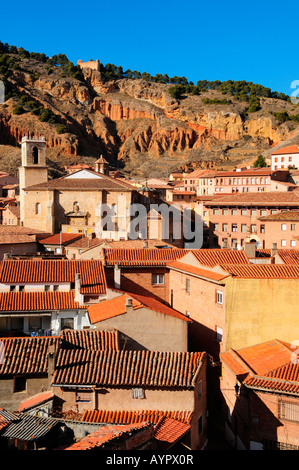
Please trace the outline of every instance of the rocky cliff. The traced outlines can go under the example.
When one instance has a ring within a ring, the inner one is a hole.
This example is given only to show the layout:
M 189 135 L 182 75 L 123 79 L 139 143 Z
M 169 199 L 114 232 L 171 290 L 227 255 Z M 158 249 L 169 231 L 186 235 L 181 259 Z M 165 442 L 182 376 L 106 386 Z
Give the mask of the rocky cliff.
M 111 162 L 124 167 L 129 171 L 157 174 L 167 166 L 170 170 L 178 168 L 211 167 L 231 168 L 256 158 L 259 154 L 267 152 L 277 144 L 297 138 L 299 130 L 293 120 L 280 124 L 270 112 L 294 112 L 294 105 L 286 101 L 270 98 L 261 98 L 261 110 L 245 114 L 247 104 L 232 100 L 231 105 L 203 104 L 203 98 L 224 98 L 219 92 L 210 91 L 197 96 L 187 95 L 179 100 L 170 97 L 168 85 L 139 80 L 123 79 L 105 82 L 97 69 L 83 68 L 84 80 L 79 80 L 65 76 L 59 67 L 47 67 L 35 60 L 21 58 L 17 69 L 13 69 L 5 76 L 5 82 L 10 91 L 9 98 L 0 108 L 0 159 L 6 146 L 19 147 L 23 135 L 45 136 L 51 161 L 58 164 L 77 162 L 87 157 L 95 160 L 101 153 Z M 48 109 L 54 119 L 42 120 L 32 107 L 32 99 L 42 109 Z M 16 108 L 22 106 L 22 111 L 16 113 Z

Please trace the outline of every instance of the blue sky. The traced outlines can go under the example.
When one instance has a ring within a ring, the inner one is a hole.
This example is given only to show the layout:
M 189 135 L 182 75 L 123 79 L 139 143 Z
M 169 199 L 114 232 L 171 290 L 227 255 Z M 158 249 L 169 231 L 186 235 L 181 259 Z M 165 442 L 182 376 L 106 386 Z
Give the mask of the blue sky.
M 103 64 L 110 63 L 123 66 L 124 70 L 128 69 L 148 72 L 153 75 L 157 73 L 184 76 L 195 83 L 199 80 L 244 80 L 261 84 L 274 90 L 288 94 L 292 93 L 291 82 L 299 79 L 298 58 L 297 9 L 298 3 L 292 0 L 284 2 L 250 0 L 252 2 L 228 1 L 194 1 L 184 2 L 176 0 L 121 1 L 117 0 L 113 2 L 100 0 L 87 2 L 70 1 L 60 2 L 54 0 L 48 3 L 29 1 L 22 3 L 16 0 L 11 7 L 7 1 L 1 8 L 0 41 L 36 52 L 43 52 L 49 56 L 63 52 L 74 64 L 79 60 L 99 59 Z

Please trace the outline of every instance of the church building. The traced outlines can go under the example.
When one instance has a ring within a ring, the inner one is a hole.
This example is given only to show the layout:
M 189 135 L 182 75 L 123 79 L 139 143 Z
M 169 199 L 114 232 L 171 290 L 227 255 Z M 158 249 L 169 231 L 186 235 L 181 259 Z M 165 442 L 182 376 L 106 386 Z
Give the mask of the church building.
M 102 169 L 102 161 L 94 167 L 99 171 L 83 169 L 56 179 L 49 179 L 46 161 L 46 142 L 44 137 L 39 139 L 27 137 L 23 137 L 21 145 L 22 164 L 19 169 L 20 187 L 20 222 L 23 226 L 49 233 L 57 233 L 61 231 L 72 232 L 74 227 L 80 233 L 95 233 L 102 238 L 127 239 L 128 220 L 127 211 L 131 204 L 138 202 L 139 196 L 137 189 L 129 184 L 110 177 Z M 110 219 L 113 224 L 107 227 L 102 225 L 103 218 L 107 215 L 103 207 L 111 208 Z

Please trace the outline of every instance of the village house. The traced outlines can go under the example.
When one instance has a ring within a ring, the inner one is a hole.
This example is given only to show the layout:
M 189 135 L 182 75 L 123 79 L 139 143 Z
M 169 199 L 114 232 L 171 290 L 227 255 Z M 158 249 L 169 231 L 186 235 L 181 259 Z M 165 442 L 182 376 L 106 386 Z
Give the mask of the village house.
M 55 254 L 59 254 L 66 255 L 68 245 L 82 238 L 82 234 L 65 233 L 61 232 L 48 237 L 44 238 L 40 243 L 45 251 L 54 253 Z
M 58 334 L 60 330 L 67 327 L 71 328 L 82 329 L 90 326 L 86 308 L 88 304 L 105 299 L 107 294 L 107 288 L 104 270 L 101 261 L 95 260 L 74 261 L 66 260 L 33 260 L 27 259 L 17 260 L 4 260 L 0 262 L 0 285 L 1 307 L 0 322 L 2 331 L 11 332 L 22 332 L 28 334 L 38 331 L 49 330 L 49 334 Z
M 222 370 L 220 385 L 223 407 L 222 415 L 224 419 L 222 430 L 234 450 L 299 450 L 299 384 L 298 363 L 296 346 L 276 339 L 268 340 L 268 341 L 237 349 L 231 348 L 221 354 Z
M 299 225 L 299 210 L 289 210 L 291 211 L 286 211 L 261 217 L 260 218 L 260 223 L 264 225 L 264 235 L 267 240 L 267 248 L 275 242 L 279 248 L 285 248 L 294 249 L 297 245 L 297 241 L 294 237 L 298 231 Z
M 88 410 L 97 410 L 134 412 L 143 410 L 172 411 L 192 411 L 192 421 L 190 425 L 190 432 L 189 447 L 194 450 L 204 448 L 207 441 L 206 367 L 206 353 L 197 352 L 193 353 L 181 352 L 127 350 L 115 351 L 76 349 L 60 349 L 57 354 L 55 370 L 52 382 L 52 388 L 56 396 L 62 400 L 62 410 L 76 409 L 79 413 Z
M 108 290 L 107 300 L 88 307 L 88 312 L 90 324 L 97 329 L 104 330 L 115 328 L 120 332 L 123 344 L 126 344 L 126 348 L 137 350 L 142 349 L 170 351 L 188 351 L 188 327 L 191 320 L 183 314 L 156 300 L 150 296 L 140 295 L 133 293 L 129 294 L 114 290 Z
M 299 145 L 293 145 L 291 146 L 285 147 L 275 151 L 275 152 L 271 153 L 271 169 L 276 170 L 290 168 L 299 169 Z
M 1 407 L 13 412 L 27 410 L 34 404 L 41 403 L 45 398 L 44 392 L 52 392 L 50 387 L 54 371 L 55 365 L 54 359 L 55 353 L 60 347 L 68 349 L 84 347 L 90 350 L 95 349 L 109 350 L 107 349 L 119 350 L 119 339 L 118 332 L 114 330 L 108 331 L 86 330 L 79 331 L 73 330 L 66 330 L 55 336 L 4 337 L 0 338 L 1 351 L 0 374 L 0 399 Z M 60 409 L 62 405 L 55 395 L 51 396 L 47 395 L 46 401 L 51 401 L 51 412 L 55 409 Z M 47 416 L 44 410 L 42 415 Z
M 101 259 L 104 266 L 108 287 L 120 289 L 124 291 L 138 294 L 150 295 L 161 301 L 168 302 L 169 298 L 168 285 L 168 274 L 169 270 L 166 266 L 169 261 L 183 256 L 188 251 L 184 249 L 168 248 L 149 248 L 146 243 L 144 248 L 103 248 Z

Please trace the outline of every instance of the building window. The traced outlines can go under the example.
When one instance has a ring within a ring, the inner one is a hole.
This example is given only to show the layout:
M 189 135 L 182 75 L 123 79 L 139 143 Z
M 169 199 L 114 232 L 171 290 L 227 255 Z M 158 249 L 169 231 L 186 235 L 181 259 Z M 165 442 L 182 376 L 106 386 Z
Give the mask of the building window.
M 272 214 L 276 214 L 277 212 L 277 210 L 275 209 L 273 209 L 269 212 Z
M 34 146 L 32 152 L 33 158 L 33 164 L 38 164 L 38 149 L 35 145 L 35 148 Z
M 35 213 L 38 214 L 42 213 L 41 212 L 41 205 L 40 203 L 36 203 L 35 209 Z
M 214 209 L 213 214 L 215 215 L 219 215 L 219 209 Z
M 263 209 L 261 210 L 260 211 L 260 215 L 262 216 L 266 216 L 267 214 L 267 210 Z
M 14 393 L 19 392 L 26 391 L 26 376 L 18 376 L 14 377 Z
M 281 224 L 281 229 L 282 231 L 286 231 L 287 229 L 287 225 L 285 224 Z
M 189 293 L 190 293 L 190 279 L 187 278 L 186 281 L 186 292 Z
M 72 318 L 61 318 L 61 328 L 62 330 L 67 329 L 74 329 L 74 319 Z
M 19 292 L 23 292 L 25 288 L 25 286 L 23 285 L 19 285 Z
M 76 402 L 81 402 L 90 403 L 91 401 L 92 396 L 92 392 L 90 391 L 83 390 L 80 390 L 76 391 Z
M 223 329 L 221 327 L 217 326 L 216 327 L 216 340 L 220 342 L 223 340 Z
M 142 388 L 132 388 L 132 399 L 144 399 L 145 397 L 145 390 Z
M 296 240 L 291 240 L 290 244 L 292 248 L 293 247 L 296 247 Z
M 223 224 L 222 225 L 222 231 L 227 232 L 228 232 L 228 225 L 229 224 L 225 223 Z
M 265 225 L 260 225 L 260 233 L 265 233 Z
M 284 239 L 282 240 L 281 241 L 281 246 L 285 247 L 286 245 L 286 240 Z
M 257 226 L 254 224 L 252 224 L 251 227 L 251 233 L 257 233 Z
M 251 212 L 251 216 L 256 216 L 257 214 L 257 210 L 256 209 L 252 209 Z
M 165 283 L 165 278 L 164 274 L 152 274 L 152 285 L 160 285 Z
M 237 224 L 232 224 L 232 232 L 237 232 Z
M 223 292 L 218 290 L 216 292 L 216 303 L 221 304 L 222 306 L 223 302 Z
M 58 291 L 59 289 L 59 285 L 53 285 L 53 289 L 54 291 Z
M 241 215 L 242 215 L 246 216 L 247 214 L 247 209 L 242 209 L 241 211 Z
M 279 409 L 278 414 L 279 412 L 279 418 L 287 421 L 298 422 L 299 422 L 299 403 L 291 401 L 285 401 L 283 400 L 279 402 Z
M 12 292 L 16 291 L 16 286 L 14 285 L 10 285 L 10 292 Z
M 215 224 L 214 225 L 214 231 L 219 231 L 219 224 L 217 223 Z
M 246 231 L 247 233 L 247 224 L 241 224 L 241 232 L 245 233 Z
M 237 215 L 238 213 L 237 209 L 232 209 L 231 211 L 231 215 Z
M 291 224 L 291 230 L 294 231 L 296 230 L 296 224 Z
M 228 209 L 223 209 L 222 214 L 224 215 L 228 215 Z
M 45 292 L 51 291 L 50 290 L 50 285 L 45 285 L 44 288 Z

